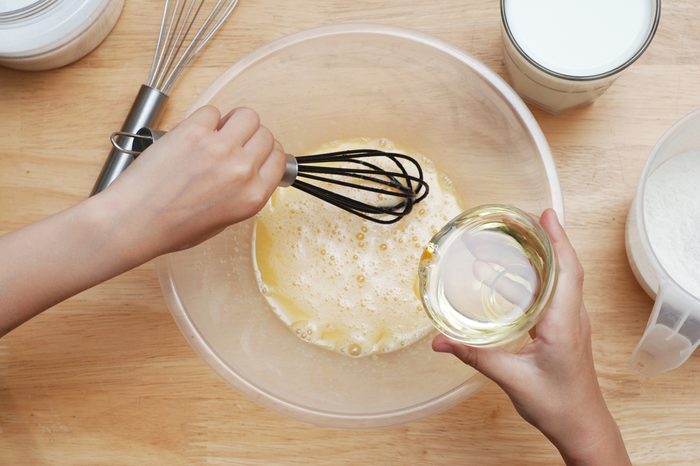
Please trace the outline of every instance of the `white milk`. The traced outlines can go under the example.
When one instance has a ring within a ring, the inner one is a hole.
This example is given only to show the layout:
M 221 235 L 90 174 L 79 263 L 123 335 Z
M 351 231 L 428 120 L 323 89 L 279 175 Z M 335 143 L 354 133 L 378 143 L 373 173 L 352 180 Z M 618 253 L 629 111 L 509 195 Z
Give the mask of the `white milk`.
M 514 87 L 523 97 L 552 112 L 557 112 L 593 101 L 607 89 L 622 69 L 630 64 L 642 53 L 653 37 L 658 22 L 659 0 L 502 0 L 503 31 L 506 65 Z

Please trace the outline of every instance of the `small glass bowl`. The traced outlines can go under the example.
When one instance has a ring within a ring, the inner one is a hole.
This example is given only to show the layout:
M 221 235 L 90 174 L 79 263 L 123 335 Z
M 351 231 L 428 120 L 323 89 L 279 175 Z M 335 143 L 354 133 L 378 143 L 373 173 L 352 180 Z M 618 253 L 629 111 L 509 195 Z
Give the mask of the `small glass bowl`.
M 438 330 L 452 339 L 468 345 L 485 347 L 506 345 L 517 340 L 537 324 L 551 300 L 557 279 L 557 262 L 553 248 L 544 230 L 534 218 L 522 210 L 511 206 L 492 204 L 476 207 L 464 212 L 449 222 L 433 237 L 424 250 L 419 267 L 419 286 L 422 301 L 429 317 Z

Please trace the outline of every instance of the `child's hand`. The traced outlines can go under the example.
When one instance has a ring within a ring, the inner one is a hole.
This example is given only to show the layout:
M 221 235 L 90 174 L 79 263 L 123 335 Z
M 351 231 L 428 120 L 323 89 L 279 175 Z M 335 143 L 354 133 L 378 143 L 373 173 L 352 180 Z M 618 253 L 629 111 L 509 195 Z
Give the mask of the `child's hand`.
M 248 218 L 261 209 L 279 183 L 284 172 L 285 162 L 284 150 L 266 127 L 260 125 L 258 114 L 247 108 L 236 109 L 222 119 L 218 110 L 210 105 L 198 110 L 146 150 L 103 194 L 120 218 L 119 226 L 125 237 L 138 238 L 136 254 L 141 262 L 161 254 L 189 247 L 204 241 L 229 225 Z
M 589 320 L 582 301 L 583 270 L 571 245 L 554 212 L 547 209 L 540 221 L 551 239 L 559 260 L 559 276 L 557 288 L 550 307 L 541 322 L 536 326 L 534 339 L 515 355 L 502 350 L 469 347 L 453 342 L 443 335 L 437 336 L 433 342 L 434 351 L 451 353 L 495 381 L 508 395 L 523 418 L 540 430 L 557 446 L 568 464 L 622 465 L 630 463 L 617 426 L 607 408 L 598 384 L 592 356 Z
M 260 125 L 258 115 L 250 109 L 237 109 L 222 119 L 217 108 L 208 106 L 198 110 L 149 148 L 107 189 L 97 195 L 53 216 L 0 237 L 0 254 L 4 266 L 0 270 L 0 336 L 51 306 L 81 291 L 139 265 L 161 254 L 192 246 L 212 236 L 229 225 L 252 216 L 263 206 L 282 178 L 287 160 L 283 149 L 266 128 Z

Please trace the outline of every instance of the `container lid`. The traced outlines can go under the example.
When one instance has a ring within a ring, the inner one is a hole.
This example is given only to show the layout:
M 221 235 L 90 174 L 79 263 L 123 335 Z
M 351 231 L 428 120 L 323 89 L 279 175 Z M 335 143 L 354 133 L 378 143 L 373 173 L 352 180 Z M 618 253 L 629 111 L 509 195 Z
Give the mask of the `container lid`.
M 656 30 L 660 9 L 660 1 L 653 0 L 502 0 L 502 11 L 504 24 L 511 39 L 529 61 L 545 71 L 572 77 L 588 77 L 612 74 L 629 65 L 641 54 L 650 42 Z
M 66 44 L 78 36 L 97 20 L 108 4 L 110 0 L 7 0 L 0 3 L 0 56 L 12 58 L 24 58 L 42 54 L 49 52 Z
M 55 3 L 55 2 L 44 0 L 5 0 L 0 6 L 0 14 L 6 14 L 13 13 L 20 14 L 19 10 L 28 10 L 40 7 L 42 5 L 49 3 Z

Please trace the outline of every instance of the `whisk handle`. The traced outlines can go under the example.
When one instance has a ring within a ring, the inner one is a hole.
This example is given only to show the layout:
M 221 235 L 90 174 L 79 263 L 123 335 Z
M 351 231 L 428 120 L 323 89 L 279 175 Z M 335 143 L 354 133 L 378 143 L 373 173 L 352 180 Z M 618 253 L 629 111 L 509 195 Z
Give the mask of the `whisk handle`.
M 113 133 L 110 139 L 115 150 L 130 156 L 132 160 L 166 133 L 165 131 L 157 130 L 147 127 L 143 127 L 134 132 L 122 131 Z M 298 163 L 295 157 L 290 154 L 286 154 L 286 162 L 284 174 L 279 184 L 280 187 L 287 187 L 292 185 L 297 178 L 298 170 Z M 119 138 L 132 138 L 130 148 L 124 146 Z
M 286 161 L 285 172 L 279 184 L 280 187 L 287 187 L 292 185 L 297 178 L 298 170 L 298 163 L 295 157 L 290 154 L 286 154 Z
M 143 127 L 152 125 L 160 115 L 164 104 L 169 97 L 158 90 L 148 86 L 142 85 L 123 124 L 121 133 L 135 133 Z M 126 141 L 115 144 L 113 136 L 113 147 L 91 192 L 91 196 L 96 194 L 107 188 L 128 166 L 134 159 L 131 143 Z

